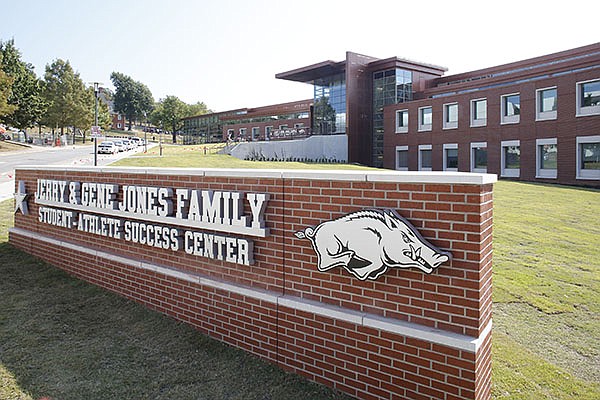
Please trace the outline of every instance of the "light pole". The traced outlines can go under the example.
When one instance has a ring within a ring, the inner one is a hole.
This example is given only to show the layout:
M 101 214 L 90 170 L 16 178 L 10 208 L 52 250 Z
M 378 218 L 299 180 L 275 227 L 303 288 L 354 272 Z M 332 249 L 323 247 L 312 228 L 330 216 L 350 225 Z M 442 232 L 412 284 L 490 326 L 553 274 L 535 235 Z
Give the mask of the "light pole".
M 94 118 L 94 129 L 97 130 L 98 124 L 98 98 L 99 84 L 98 82 L 94 82 L 95 103 Z M 97 166 L 97 147 L 98 133 L 96 133 L 94 137 L 94 166 Z
M 162 124 L 162 129 L 160 133 L 159 134 L 159 156 L 162 157 L 162 136 L 164 132 L 164 124 Z
M 149 128 L 149 125 L 147 116 L 147 112 L 144 112 L 144 116 L 146 124 L 146 126 L 144 130 L 144 153 L 147 153 L 147 132 Z

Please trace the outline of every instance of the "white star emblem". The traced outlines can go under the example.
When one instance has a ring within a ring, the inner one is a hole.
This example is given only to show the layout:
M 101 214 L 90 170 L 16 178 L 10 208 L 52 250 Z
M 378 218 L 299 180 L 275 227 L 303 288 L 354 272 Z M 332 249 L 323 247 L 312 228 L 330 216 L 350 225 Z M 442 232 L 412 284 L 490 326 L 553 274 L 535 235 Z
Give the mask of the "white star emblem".
M 19 181 L 19 185 L 18 192 L 14 194 L 15 202 L 15 213 L 20 210 L 23 215 L 28 215 L 27 197 L 30 196 L 26 193 L 25 182 L 23 181 Z

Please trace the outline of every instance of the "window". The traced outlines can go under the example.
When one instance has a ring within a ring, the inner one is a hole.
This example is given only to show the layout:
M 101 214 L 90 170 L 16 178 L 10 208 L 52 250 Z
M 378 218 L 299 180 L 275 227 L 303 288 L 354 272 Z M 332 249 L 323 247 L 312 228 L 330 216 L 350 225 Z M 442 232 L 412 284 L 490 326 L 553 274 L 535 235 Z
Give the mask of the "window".
M 228 129 L 227 132 L 227 139 L 229 140 L 233 140 L 234 138 L 234 129 Z
M 577 116 L 595 115 L 600 114 L 600 79 L 577 83 Z
M 487 173 L 487 142 L 476 142 L 471 144 L 471 172 Z
M 548 178 L 555 179 L 557 176 L 557 138 L 550 138 L 548 139 L 536 139 L 536 178 Z
M 501 97 L 501 124 L 518 123 L 520 120 L 520 93 L 505 95 Z
M 587 179 L 600 180 L 600 135 L 594 135 L 596 136 L 577 137 L 576 141 L 577 145 L 577 153 L 576 157 L 577 167 L 577 179 Z
M 408 131 L 408 110 L 400 110 L 396 111 L 396 128 L 395 132 L 398 133 L 407 133 Z
M 446 171 L 458 171 L 458 144 L 443 144 L 443 169 Z
M 458 127 L 458 105 L 456 102 L 451 104 L 444 104 L 443 109 L 443 119 L 444 117 L 443 129 L 454 129 Z
M 536 90 L 536 121 L 545 120 L 557 119 L 557 91 L 556 87 L 540 89 Z
M 520 177 L 520 140 L 514 140 L 512 141 L 501 141 L 501 176 L 506 177 Z
M 432 145 L 419 145 L 419 171 L 432 171 Z
M 400 170 L 407 171 L 408 169 L 408 146 L 396 146 L 396 170 Z
M 122 128 L 122 124 L 121 123 L 117 123 L 117 128 L 120 129 Z
M 118 115 L 118 119 L 117 117 L 118 121 L 120 121 L 122 120 L 122 116 L 120 115 Z
M 255 141 L 261 139 L 259 138 L 260 132 L 260 128 L 258 127 L 253 127 L 252 130 L 252 141 Z
M 431 131 L 432 127 L 432 108 L 430 107 L 422 107 L 420 108 L 419 109 L 419 131 Z
M 281 130 L 288 129 L 288 125 L 286 124 L 282 125 L 279 125 L 279 130 Z
M 239 129 L 239 133 L 240 139 L 241 139 L 245 140 L 246 138 L 247 129 L 245 128 L 241 128 Z
M 487 122 L 487 99 L 475 99 L 471 101 L 471 127 L 486 126 Z

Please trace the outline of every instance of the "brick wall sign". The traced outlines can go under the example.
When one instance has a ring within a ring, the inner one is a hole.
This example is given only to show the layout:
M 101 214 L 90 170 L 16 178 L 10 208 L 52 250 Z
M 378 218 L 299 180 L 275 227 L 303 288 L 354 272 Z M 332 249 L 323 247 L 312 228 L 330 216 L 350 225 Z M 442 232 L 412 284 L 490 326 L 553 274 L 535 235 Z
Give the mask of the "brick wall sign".
M 10 243 L 78 277 L 129 298 L 185 322 L 211 336 L 259 356 L 289 370 L 362 399 L 490 399 L 491 362 L 492 191 L 495 175 L 461 173 L 237 170 L 193 169 L 25 167 L 16 170 L 15 227 L 10 230 Z

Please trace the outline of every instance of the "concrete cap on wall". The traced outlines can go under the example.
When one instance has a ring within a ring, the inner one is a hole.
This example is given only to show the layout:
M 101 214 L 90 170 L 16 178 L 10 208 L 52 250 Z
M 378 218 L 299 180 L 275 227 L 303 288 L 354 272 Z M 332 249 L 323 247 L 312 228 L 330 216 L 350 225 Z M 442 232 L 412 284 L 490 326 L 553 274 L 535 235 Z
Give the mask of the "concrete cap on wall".
M 313 170 L 291 169 L 287 170 L 265 169 L 258 169 L 176 168 L 144 167 L 80 167 L 53 165 L 48 166 L 21 166 L 16 170 L 36 170 L 70 172 L 93 172 L 110 173 L 172 175 L 185 175 L 215 177 L 243 178 L 252 177 L 256 178 L 326 180 L 351 181 L 380 182 L 407 183 L 450 184 L 470 184 L 475 185 L 492 184 L 497 182 L 497 174 L 439 171 L 404 171 L 382 170 Z

